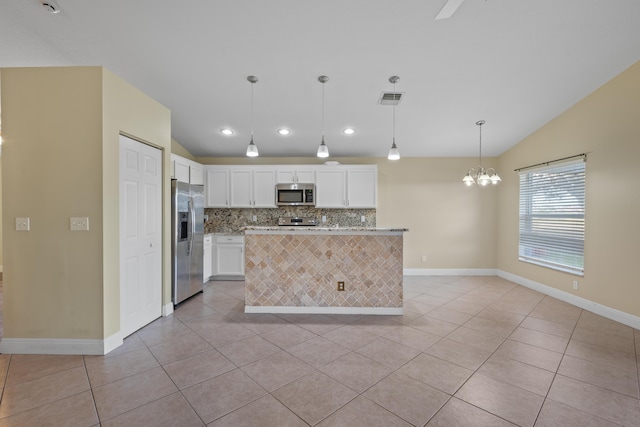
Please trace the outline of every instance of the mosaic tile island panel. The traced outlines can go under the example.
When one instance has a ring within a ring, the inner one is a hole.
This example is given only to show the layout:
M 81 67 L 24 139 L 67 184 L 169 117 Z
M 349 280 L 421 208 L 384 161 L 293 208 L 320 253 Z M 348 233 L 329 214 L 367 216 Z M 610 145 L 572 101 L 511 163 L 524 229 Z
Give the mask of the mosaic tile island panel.
M 355 227 L 338 229 L 316 228 L 245 227 L 245 312 L 256 312 L 401 314 L 403 302 L 402 292 L 403 278 L 403 233 L 407 229 L 391 229 Z M 338 291 L 338 282 L 344 282 L 344 291 Z

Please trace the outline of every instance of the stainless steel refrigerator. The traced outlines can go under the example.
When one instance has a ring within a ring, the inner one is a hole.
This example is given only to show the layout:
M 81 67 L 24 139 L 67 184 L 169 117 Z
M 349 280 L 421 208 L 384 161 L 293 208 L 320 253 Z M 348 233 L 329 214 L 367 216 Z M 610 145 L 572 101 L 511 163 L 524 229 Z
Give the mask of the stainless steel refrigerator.
M 203 248 L 204 226 L 204 187 L 200 185 L 190 184 L 172 180 L 172 299 L 174 306 L 203 290 Z

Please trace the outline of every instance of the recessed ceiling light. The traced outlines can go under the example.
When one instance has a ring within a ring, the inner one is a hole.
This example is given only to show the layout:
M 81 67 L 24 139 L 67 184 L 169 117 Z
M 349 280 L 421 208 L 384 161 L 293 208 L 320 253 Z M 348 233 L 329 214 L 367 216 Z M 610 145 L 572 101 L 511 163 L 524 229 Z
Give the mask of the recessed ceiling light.
M 347 135 L 352 135 L 357 132 L 356 131 L 356 130 L 352 128 L 345 128 L 343 131 L 344 134 Z
M 285 128 L 281 128 L 277 130 L 278 134 L 283 135 L 283 136 L 290 135 L 291 131 L 289 129 Z
M 229 136 L 234 134 L 234 131 L 232 129 L 226 128 L 224 128 L 220 130 L 220 134 L 221 133 L 226 136 Z

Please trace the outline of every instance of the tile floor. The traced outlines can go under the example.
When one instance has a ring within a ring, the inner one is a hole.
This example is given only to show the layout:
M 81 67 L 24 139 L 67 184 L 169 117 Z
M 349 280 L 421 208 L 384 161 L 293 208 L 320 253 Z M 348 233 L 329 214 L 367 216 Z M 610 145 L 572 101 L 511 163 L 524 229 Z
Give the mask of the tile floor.
M 251 315 L 243 314 L 243 282 L 209 282 L 202 293 L 180 306 L 171 317 L 159 319 L 126 339 L 124 345 L 105 356 L 0 355 L 0 381 L 1 387 L 0 426 L 62 425 L 81 426 L 425 426 L 640 426 L 639 375 L 640 360 L 640 332 L 496 277 L 405 277 L 405 316 Z

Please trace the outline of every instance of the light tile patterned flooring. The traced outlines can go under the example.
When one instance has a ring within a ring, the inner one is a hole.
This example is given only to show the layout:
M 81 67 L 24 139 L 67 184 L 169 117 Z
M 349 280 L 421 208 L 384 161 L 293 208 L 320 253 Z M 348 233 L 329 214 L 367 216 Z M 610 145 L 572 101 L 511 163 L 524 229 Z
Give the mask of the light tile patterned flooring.
M 158 320 L 126 339 L 125 344 L 106 356 L 0 355 L 0 383 L 3 387 L 0 408 L 0 426 L 60 425 L 101 426 L 380 426 L 640 426 L 639 380 L 640 332 L 496 277 L 405 277 L 405 316 L 251 315 L 243 314 L 243 282 L 209 282 L 202 293 L 180 306 L 172 316 Z

